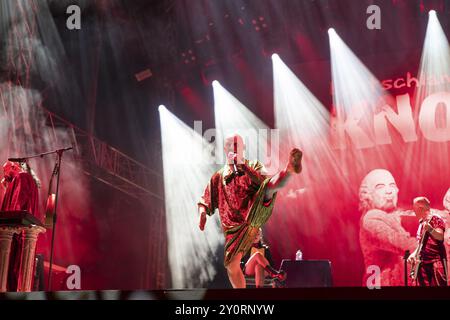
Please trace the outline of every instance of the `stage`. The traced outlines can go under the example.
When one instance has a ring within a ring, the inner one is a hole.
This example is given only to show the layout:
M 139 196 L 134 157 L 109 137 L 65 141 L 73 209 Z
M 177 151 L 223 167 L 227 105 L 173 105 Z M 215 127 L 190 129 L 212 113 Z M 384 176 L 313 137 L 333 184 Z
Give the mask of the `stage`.
M 306 0 L 0 0 L 0 163 L 4 172 L 0 176 L 0 299 L 4 301 L 143 301 L 175 308 L 192 304 L 250 305 L 247 301 L 294 306 L 299 302 L 433 301 L 450 299 L 448 285 L 450 245 L 450 0 Z M 408 282 L 432 287 L 402 287 Z
M 148 300 L 171 301 L 238 301 L 242 302 L 249 301 L 275 301 L 279 302 L 286 301 L 341 301 L 345 300 L 352 301 L 378 301 L 395 300 L 399 301 L 424 300 L 450 300 L 450 287 L 389 287 L 377 289 L 371 289 L 360 287 L 335 287 L 333 288 L 281 288 L 273 289 L 269 288 L 257 289 L 196 289 L 174 290 L 144 290 L 130 291 L 114 290 L 92 291 L 64 291 L 54 292 L 6 293 L 0 294 L 0 300 Z

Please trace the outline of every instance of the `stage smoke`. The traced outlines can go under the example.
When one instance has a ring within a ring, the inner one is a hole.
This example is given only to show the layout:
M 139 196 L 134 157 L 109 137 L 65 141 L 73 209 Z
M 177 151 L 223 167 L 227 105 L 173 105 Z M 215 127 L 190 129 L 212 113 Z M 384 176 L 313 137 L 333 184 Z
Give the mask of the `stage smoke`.
M 0 142 L 0 157 L 1 165 L 9 157 L 25 157 L 71 146 L 73 139 L 66 127 L 53 127 L 45 108 L 48 91 L 46 89 L 52 88 L 52 92 L 62 105 L 71 103 L 69 97 L 75 92 L 76 86 L 72 85 L 69 90 L 65 73 L 60 71 L 65 68 L 65 53 L 55 25 L 46 1 L 24 1 L 1 1 L 0 6 L 0 13 L 3 24 L 0 29 L 3 44 L 1 54 L 2 65 L 0 72 L 2 76 L 0 87 L 0 130 L 2 138 Z M 98 254 L 91 244 L 96 242 L 95 224 L 89 220 L 90 208 L 90 187 L 81 163 L 69 151 L 64 154 L 61 168 L 60 197 L 58 203 L 58 218 L 55 242 L 54 263 L 63 267 L 73 264 L 82 266 L 92 265 Z M 48 184 L 56 161 L 56 155 L 40 158 L 34 158 L 28 162 L 41 180 L 40 198 L 40 220 L 44 218 Z M 51 229 L 39 237 L 37 252 L 44 254 L 44 260 L 48 262 L 50 254 Z
M 172 287 L 177 288 L 191 288 L 204 286 L 214 279 L 216 273 L 217 263 L 223 263 L 223 256 L 218 255 L 219 246 L 224 244 L 217 213 L 208 219 L 204 232 L 199 229 L 199 217 L 197 204 L 212 175 L 217 168 L 210 159 L 212 150 L 206 141 L 196 132 L 185 124 L 164 107 L 159 106 L 161 128 L 164 174 L 164 183 L 169 262 L 172 278 Z
M 416 124 L 423 139 L 419 139 L 416 145 L 410 145 L 405 154 L 406 161 L 404 170 L 405 184 L 417 184 L 417 181 L 423 181 L 428 177 L 437 183 L 446 181 L 447 174 L 449 166 L 450 142 L 450 48 L 448 40 L 434 10 L 429 13 L 426 33 L 418 75 L 418 85 L 414 94 L 414 117 Z M 414 175 L 409 174 L 414 171 Z
M 304 231 L 312 235 L 322 233 L 329 222 L 328 218 L 321 215 L 320 205 L 325 194 L 331 194 L 335 188 L 341 188 L 341 183 L 337 187 L 332 181 L 343 181 L 344 177 L 337 163 L 329 142 L 329 129 L 330 115 L 328 111 L 281 59 L 277 54 L 272 57 L 273 62 L 275 117 L 276 127 L 280 132 L 280 140 L 284 142 L 280 152 L 284 163 L 288 160 L 287 156 L 291 148 L 296 147 L 300 148 L 305 154 L 303 161 L 303 173 L 291 182 L 286 190 L 281 191 L 279 201 L 286 203 L 286 210 L 291 213 L 290 219 L 299 220 L 297 213 L 301 211 L 308 215 L 301 218 L 311 223 L 311 228 Z M 305 211 L 300 208 L 310 208 Z M 331 181 L 330 176 L 336 178 Z
M 223 149 L 223 142 L 226 137 L 236 133 L 240 134 L 244 140 L 246 147 L 244 155 L 246 159 L 253 160 L 258 160 L 264 164 L 268 173 L 275 173 L 280 170 L 279 157 L 279 137 L 278 130 L 271 129 L 217 81 L 213 81 L 214 97 L 215 122 L 216 126 L 215 136 L 216 146 L 216 163 L 224 165 L 225 161 Z

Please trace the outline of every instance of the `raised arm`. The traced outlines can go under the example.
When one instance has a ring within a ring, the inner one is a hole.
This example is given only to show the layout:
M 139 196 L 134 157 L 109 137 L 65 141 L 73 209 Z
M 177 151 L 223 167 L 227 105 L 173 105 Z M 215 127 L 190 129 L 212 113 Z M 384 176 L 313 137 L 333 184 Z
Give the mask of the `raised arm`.
M 285 169 L 284 169 L 272 177 L 269 182 L 266 189 L 265 194 L 265 199 L 268 200 L 272 199 L 273 195 L 278 191 L 284 187 L 290 179 L 293 174 L 297 174 L 301 172 L 302 168 L 301 162 L 302 158 L 302 153 L 299 149 L 295 148 L 291 150 L 288 163 Z
M 394 252 L 398 253 L 402 253 L 406 250 L 410 250 L 416 247 L 418 241 L 401 227 L 394 217 L 390 217 L 382 211 L 377 209 L 373 210 L 369 211 L 363 219 L 363 223 L 362 228 L 371 235 L 372 245 L 382 250 Z

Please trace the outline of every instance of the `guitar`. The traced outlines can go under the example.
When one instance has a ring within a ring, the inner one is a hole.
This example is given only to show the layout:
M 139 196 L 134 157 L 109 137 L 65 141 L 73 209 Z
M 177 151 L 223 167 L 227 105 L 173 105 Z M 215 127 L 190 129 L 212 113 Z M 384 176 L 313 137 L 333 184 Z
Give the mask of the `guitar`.
M 414 261 L 416 261 L 412 263 L 410 274 L 410 279 L 411 277 L 413 281 L 416 281 L 419 269 L 421 262 L 421 258 L 420 253 L 423 247 L 425 236 L 427 232 L 428 231 L 424 230 L 421 237 L 418 248 L 417 249 L 415 254 L 415 258 Z M 423 229 L 425 224 L 429 223 L 431 219 L 428 219 L 424 225 L 423 223 Z
M 46 228 L 52 228 L 53 224 L 55 211 L 55 207 L 56 195 L 53 193 L 49 193 L 47 200 L 46 207 L 45 222 L 44 224 Z

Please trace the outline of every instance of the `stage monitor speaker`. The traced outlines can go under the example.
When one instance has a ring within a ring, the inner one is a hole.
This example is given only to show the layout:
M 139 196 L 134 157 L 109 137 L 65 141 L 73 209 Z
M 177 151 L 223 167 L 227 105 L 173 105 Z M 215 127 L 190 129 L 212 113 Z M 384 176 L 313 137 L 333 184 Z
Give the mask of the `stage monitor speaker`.
M 280 269 L 284 270 L 287 274 L 287 277 L 285 285 L 288 288 L 321 287 L 332 287 L 331 261 L 327 260 L 297 260 L 283 259 L 281 265 Z

